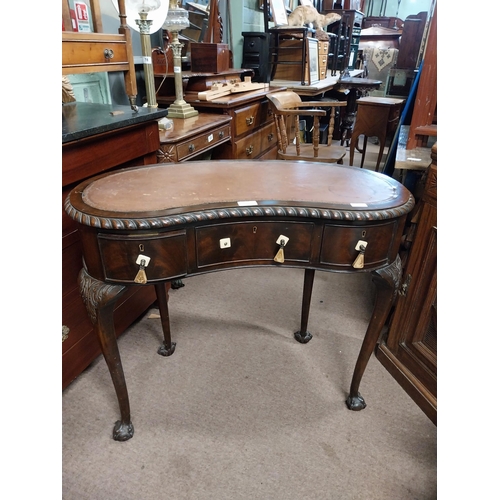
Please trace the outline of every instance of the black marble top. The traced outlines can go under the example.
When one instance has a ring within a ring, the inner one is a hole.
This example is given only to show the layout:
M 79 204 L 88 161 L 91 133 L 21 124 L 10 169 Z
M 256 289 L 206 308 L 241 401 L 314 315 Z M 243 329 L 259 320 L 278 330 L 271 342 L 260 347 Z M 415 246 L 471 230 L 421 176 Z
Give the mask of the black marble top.
M 130 106 L 87 103 L 76 102 L 74 103 L 67 103 L 62 105 L 62 144 L 94 135 L 122 128 L 139 123 L 146 122 L 153 120 L 158 120 L 167 115 L 168 109 L 139 107 L 137 111 L 133 111 Z M 112 116 L 111 112 L 120 112 Z

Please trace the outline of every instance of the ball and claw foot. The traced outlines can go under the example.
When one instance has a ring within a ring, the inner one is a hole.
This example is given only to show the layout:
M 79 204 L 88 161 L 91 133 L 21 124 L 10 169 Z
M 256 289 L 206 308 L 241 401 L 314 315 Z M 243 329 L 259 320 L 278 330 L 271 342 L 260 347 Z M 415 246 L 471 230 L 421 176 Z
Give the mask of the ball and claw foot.
M 294 333 L 294 338 L 299 342 L 303 344 L 308 343 L 312 338 L 313 337 L 311 333 L 307 331 L 304 333 L 298 331 Z
M 134 428 L 132 424 L 124 425 L 121 421 L 117 421 L 113 429 L 113 439 L 117 441 L 126 441 L 132 438 L 134 434 Z
M 157 353 L 163 356 L 169 356 L 173 354 L 175 350 L 176 344 L 175 342 L 172 342 L 170 348 L 168 348 L 165 346 L 165 342 L 164 341 L 160 347 L 159 347 Z
M 365 408 L 366 404 L 362 396 L 358 393 L 357 396 L 349 396 L 346 401 L 347 406 L 350 410 L 355 411 L 359 411 Z

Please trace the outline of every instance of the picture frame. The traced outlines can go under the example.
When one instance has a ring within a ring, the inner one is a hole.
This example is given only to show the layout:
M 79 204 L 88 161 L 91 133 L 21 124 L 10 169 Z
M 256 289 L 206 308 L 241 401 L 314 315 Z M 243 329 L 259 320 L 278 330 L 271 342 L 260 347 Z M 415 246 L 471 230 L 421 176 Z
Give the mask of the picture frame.
M 319 59 L 318 44 L 318 40 L 313 38 L 308 38 L 308 54 L 309 76 L 309 83 L 310 85 L 319 81 Z
M 288 17 L 286 8 L 284 0 L 269 0 L 270 9 L 275 26 L 284 26 L 288 25 Z

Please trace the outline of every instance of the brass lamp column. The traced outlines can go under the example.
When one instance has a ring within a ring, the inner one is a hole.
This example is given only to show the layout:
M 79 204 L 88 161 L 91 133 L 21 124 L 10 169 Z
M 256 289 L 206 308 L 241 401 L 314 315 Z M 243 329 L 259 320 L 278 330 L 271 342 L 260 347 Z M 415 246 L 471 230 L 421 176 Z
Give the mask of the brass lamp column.
M 147 19 L 148 13 L 156 10 L 160 8 L 161 4 L 161 0 L 129 0 L 134 9 L 139 15 L 140 19 L 135 20 L 139 28 L 140 34 L 145 82 L 147 101 L 148 108 L 157 108 L 156 93 L 155 88 L 151 53 L 150 28 L 153 21 Z
M 198 115 L 198 111 L 185 101 L 183 97 L 182 72 L 181 52 L 184 45 L 179 42 L 178 35 L 182 29 L 189 27 L 188 11 L 177 6 L 177 0 L 170 0 L 168 12 L 163 28 L 171 34 L 172 38 L 170 45 L 173 53 L 174 75 L 176 98 L 174 102 L 168 109 L 168 118 L 189 118 Z

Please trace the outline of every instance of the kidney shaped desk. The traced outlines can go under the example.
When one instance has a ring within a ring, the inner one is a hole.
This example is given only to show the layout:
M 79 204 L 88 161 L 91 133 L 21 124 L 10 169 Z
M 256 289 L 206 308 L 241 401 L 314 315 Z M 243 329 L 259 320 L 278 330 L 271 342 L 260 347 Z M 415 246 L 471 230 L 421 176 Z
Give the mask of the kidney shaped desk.
M 272 161 L 189 162 L 181 164 L 161 164 L 125 169 L 88 179 L 72 190 L 65 202 L 65 210 L 79 225 L 83 248 L 84 266 L 79 275 L 80 291 L 109 369 L 119 403 L 121 418 L 114 426 L 113 439 L 120 441 L 130 439 L 134 434 L 126 385 L 114 329 L 113 306 L 128 287 L 152 285 L 156 288 L 164 340 L 157 353 L 166 356 L 173 354 L 176 345 L 171 339 L 165 282 L 185 277 L 230 268 L 265 266 L 297 267 L 305 269 L 300 330 L 294 334 L 296 340 L 306 344 L 312 337 L 307 328 L 311 295 L 315 270 L 350 273 L 371 272 L 377 291 L 374 308 L 354 370 L 347 405 L 350 410 L 361 410 L 367 405 L 358 391 L 362 376 L 386 319 L 401 282 L 401 263 L 398 252 L 406 216 L 415 204 L 411 193 L 395 180 L 382 174 L 354 167 L 302 162 Z

